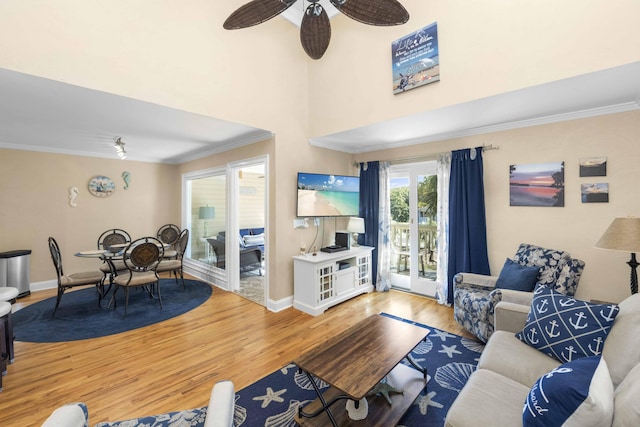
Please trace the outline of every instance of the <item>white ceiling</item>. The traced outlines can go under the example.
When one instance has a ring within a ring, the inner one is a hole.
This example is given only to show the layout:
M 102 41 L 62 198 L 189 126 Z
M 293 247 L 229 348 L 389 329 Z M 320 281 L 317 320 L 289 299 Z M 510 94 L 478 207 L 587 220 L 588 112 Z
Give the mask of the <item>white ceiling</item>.
M 127 159 L 163 163 L 181 163 L 272 137 L 271 131 L 251 127 L 60 82 L 0 69 L 0 148 L 6 148 L 110 158 L 117 158 L 113 145 L 115 137 L 121 136 L 126 145 Z M 539 124 L 631 110 L 640 109 L 640 61 L 619 67 L 431 111 L 418 112 L 410 116 L 310 139 L 310 144 L 352 153 L 358 153 Z

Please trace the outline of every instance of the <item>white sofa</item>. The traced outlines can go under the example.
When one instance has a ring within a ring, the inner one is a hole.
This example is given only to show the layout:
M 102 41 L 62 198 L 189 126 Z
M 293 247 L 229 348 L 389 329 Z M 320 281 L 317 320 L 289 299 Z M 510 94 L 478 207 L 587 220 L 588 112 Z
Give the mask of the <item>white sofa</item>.
M 220 381 L 214 385 L 211 391 L 204 427 L 233 427 L 234 421 L 235 397 L 235 390 L 232 381 Z M 57 408 L 45 421 L 41 427 L 88 427 L 89 423 L 87 406 L 83 403 L 72 403 Z
M 448 412 L 445 423 L 446 427 L 476 427 L 480 426 L 513 427 L 523 425 L 523 408 L 532 387 L 540 377 L 561 365 L 559 361 L 524 343 L 515 337 L 515 333 L 523 329 L 530 307 L 531 299 L 514 302 L 500 302 L 496 307 L 496 331 L 490 338 L 480 359 L 476 370 L 471 376 Z M 640 340 L 640 294 L 635 294 L 619 303 L 620 310 L 612 325 L 603 347 L 602 357 L 608 370 L 606 389 L 610 378 L 613 394 L 610 411 L 613 412 L 612 427 L 640 426 Z M 586 425 L 567 421 L 566 425 Z M 601 422 L 598 426 L 610 424 Z

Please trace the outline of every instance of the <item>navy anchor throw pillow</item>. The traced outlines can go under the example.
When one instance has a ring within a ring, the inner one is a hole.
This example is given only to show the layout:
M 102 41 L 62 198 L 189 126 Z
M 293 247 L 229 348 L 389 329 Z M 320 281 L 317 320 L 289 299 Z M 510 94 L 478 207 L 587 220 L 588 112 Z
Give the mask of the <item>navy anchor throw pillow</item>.
M 569 362 L 578 358 L 592 356 L 601 354 L 604 343 L 613 322 L 619 311 L 619 307 L 615 304 L 596 304 L 578 300 L 560 293 L 542 284 L 537 284 L 525 326 L 522 331 L 516 333 L 516 337 L 527 344 L 562 362 Z

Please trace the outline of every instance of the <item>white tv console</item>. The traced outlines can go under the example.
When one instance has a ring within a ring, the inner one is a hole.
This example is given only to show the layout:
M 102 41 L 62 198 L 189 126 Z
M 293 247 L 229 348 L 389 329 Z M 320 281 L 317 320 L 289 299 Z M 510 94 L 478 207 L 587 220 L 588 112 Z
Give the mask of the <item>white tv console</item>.
M 361 294 L 371 292 L 373 288 L 371 274 L 371 256 L 373 247 L 359 246 L 348 250 L 332 253 L 318 252 L 315 256 L 310 254 L 294 256 L 294 308 L 315 316 L 322 314 L 328 308 Z

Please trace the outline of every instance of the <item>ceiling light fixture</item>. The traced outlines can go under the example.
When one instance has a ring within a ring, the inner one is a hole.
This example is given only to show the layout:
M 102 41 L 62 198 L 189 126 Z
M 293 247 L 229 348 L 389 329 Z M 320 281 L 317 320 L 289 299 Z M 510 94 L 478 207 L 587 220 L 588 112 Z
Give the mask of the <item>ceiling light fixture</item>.
M 330 0 L 331 4 L 342 13 L 351 18 L 362 23 L 377 26 L 389 26 L 405 24 L 408 20 L 409 15 L 405 8 L 396 0 Z M 300 28 L 300 38 L 303 49 L 313 59 L 320 59 L 328 47 L 331 35 L 331 30 L 328 16 L 323 6 L 316 0 L 308 0 L 310 4 L 304 13 Z M 227 30 L 244 28 L 256 25 L 275 17 L 289 8 L 299 0 L 253 0 L 239 8 L 228 17 L 222 26 Z
M 114 146 L 118 155 L 122 160 L 126 159 L 125 143 L 121 140 L 121 137 L 117 137 L 115 140 Z

